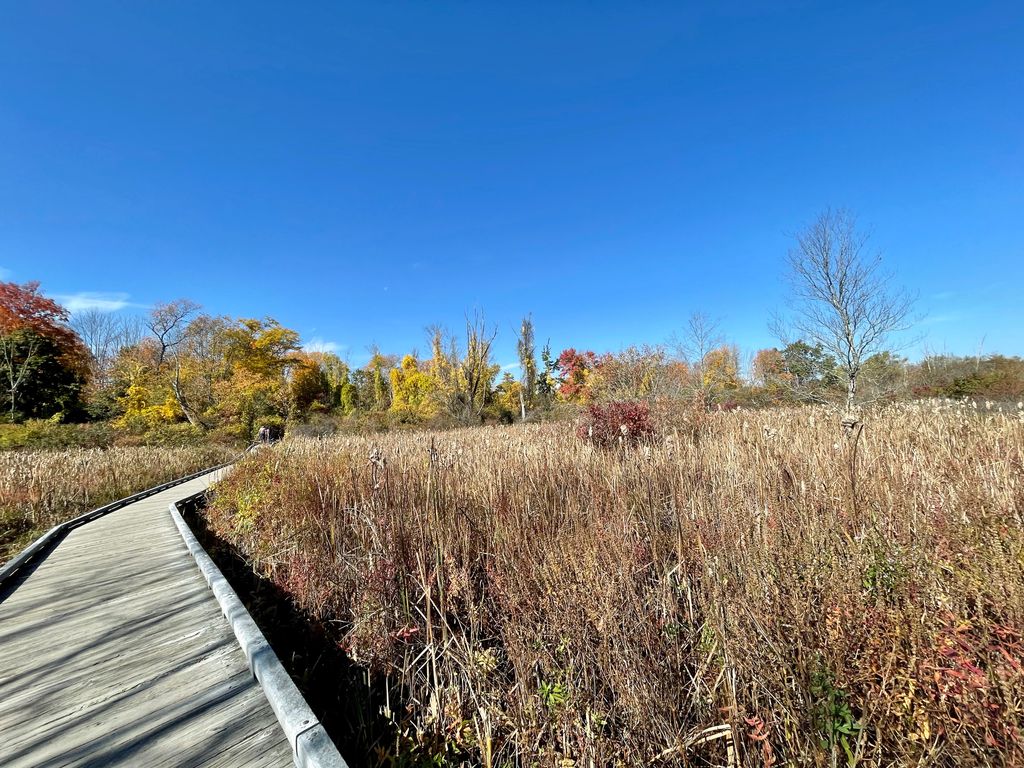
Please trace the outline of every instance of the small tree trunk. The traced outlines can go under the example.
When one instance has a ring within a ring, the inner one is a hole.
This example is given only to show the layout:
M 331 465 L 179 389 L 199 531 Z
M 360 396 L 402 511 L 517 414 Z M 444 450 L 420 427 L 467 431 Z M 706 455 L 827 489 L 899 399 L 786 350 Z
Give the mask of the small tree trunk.
M 181 388 L 180 381 L 180 368 L 176 368 L 175 375 L 172 385 L 172 389 L 179 406 L 191 425 L 205 431 L 209 428 L 193 411 L 188 402 Z
M 863 424 L 856 420 L 847 430 L 848 438 L 848 473 L 850 500 L 850 510 L 852 519 L 857 520 L 859 515 L 858 494 L 858 452 L 859 442 L 863 429 Z
M 521 420 L 525 422 L 526 414 L 526 408 L 523 390 L 521 388 L 519 392 L 519 396 L 521 411 Z

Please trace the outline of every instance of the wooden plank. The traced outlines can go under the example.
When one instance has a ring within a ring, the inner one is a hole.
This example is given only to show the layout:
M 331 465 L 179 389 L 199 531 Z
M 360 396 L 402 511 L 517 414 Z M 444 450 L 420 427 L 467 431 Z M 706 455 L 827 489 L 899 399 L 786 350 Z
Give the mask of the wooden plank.
M 103 724 L 102 733 L 111 733 L 120 728 L 146 727 L 150 722 L 159 720 L 161 713 L 181 711 L 195 712 L 211 698 L 232 697 L 253 689 L 245 672 L 227 665 L 211 666 L 199 669 L 192 665 L 185 665 L 147 678 L 133 676 L 105 689 L 89 690 L 85 697 L 74 697 L 59 690 L 56 696 L 58 707 L 24 721 L 28 727 L 16 728 L 5 734 L 4 748 L 16 755 L 22 752 L 38 753 L 38 740 L 72 743 L 94 734 L 96 724 Z M 212 713 L 206 718 L 215 721 L 218 714 Z M 182 696 L 182 691 L 188 691 L 188 696 Z
M 265 727 L 247 735 L 238 741 L 226 747 L 218 754 L 210 750 L 203 756 L 206 766 L 229 768 L 243 764 L 252 768 L 272 768 L 292 759 L 289 747 L 277 740 L 276 731 Z
M 188 582 L 178 580 L 184 575 L 182 563 L 174 563 L 174 566 L 162 567 L 142 578 L 131 580 L 137 587 L 133 593 L 125 593 L 121 584 L 122 578 L 99 584 L 95 590 L 90 590 L 87 583 L 66 587 L 58 600 L 57 594 L 62 581 L 55 580 L 54 589 L 19 603 L 19 623 L 9 628 L 0 628 L 0 643 L 12 641 L 19 633 L 30 629 L 34 622 L 52 623 L 63 620 L 74 620 L 75 616 L 81 614 L 89 615 L 94 611 L 105 607 L 110 610 L 117 609 L 121 604 L 147 600 L 155 593 L 159 594 L 174 582 L 173 586 L 183 592 L 193 588 Z M 195 588 L 205 587 L 205 582 L 200 582 Z
M 209 479 L 203 477 L 149 497 L 72 530 L 0 604 L 0 766 L 93 765 L 146 765 L 291 766 L 292 751 L 261 689 L 252 677 L 233 634 L 166 512 L 169 501 L 202 491 Z
M 71 697 L 79 701 L 89 701 L 90 696 L 100 696 L 104 691 L 116 689 L 118 685 L 130 680 L 147 680 L 142 675 L 159 663 L 163 668 L 172 668 L 217 653 L 233 652 L 233 645 L 229 639 L 218 636 L 210 636 L 189 644 L 189 655 L 160 654 L 153 652 L 128 659 L 124 653 L 98 658 L 87 666 L 75 664 L 72 672 L 64 665 L 54 665 L 46 674 L 33 677 L 30 686 L 23 686 L 21 692 L 4 697 L 4 705 L 14 717 L 21 714 L 27 718 L 38 719 L 52 709 L 52 702 Z
M 191 748 L 201 740 L 204 729 L 227 722 L 223 718 L 237 706 L 236 701 L 251 705 L 258 703 L 246 676 L 238 676 L 189 686 L 189 695 L 185 697 L 171 689 L 154 692 L 145 700 L 129 694 L 108 705 L 71 713 L 57 721 L 42 724 L 32 732 L 11 740 L 4 747 L 13 762 L 27 758 L 37 761 L 64 765 L 89 760 L 111 765 L 122 764 L 149 765 L 140 759 L 142 754 L 157 747 L 164 741 L 169 753 Z

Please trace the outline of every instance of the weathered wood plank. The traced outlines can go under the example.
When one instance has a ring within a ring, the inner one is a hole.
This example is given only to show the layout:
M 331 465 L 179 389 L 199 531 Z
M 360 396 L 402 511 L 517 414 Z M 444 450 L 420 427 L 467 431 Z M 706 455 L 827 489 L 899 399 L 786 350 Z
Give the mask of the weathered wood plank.
M 244 656 L 166 511 L 168 502 L 204 490 L 210 478 L 199 478 L 132 504 L 71 531 L 0 604 L 0 766 L 189 765 L 246 766 L 292 766 L 292 751 L 261 689 L 250 674 Z

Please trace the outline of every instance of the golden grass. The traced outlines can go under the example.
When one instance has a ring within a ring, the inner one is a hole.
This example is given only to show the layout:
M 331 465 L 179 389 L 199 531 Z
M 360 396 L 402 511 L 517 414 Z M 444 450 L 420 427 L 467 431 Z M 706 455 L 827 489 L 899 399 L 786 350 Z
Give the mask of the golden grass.
M 220 487 L 208 515 L 212 525 L 315 619 L 332 627 L 351 657 L 391 686 L 395 741 L 384 751 L 414 759 L 493 765 L 1005 765 L 1024 762 L 1024 528 L 1024 417 L 948 404 L 894 406 L 871 414 L 860 442 L 856 488 L 851 484 L 849 444 L 827 412 L 810 408 L 717 414 L 663 428 L 658 442 L 634 449 L 600 451 L 579 440 L 568 424 L 292 441 L 246 459 Z
M 0 565 L 12 557 L 33 539 L 52 526 L 109 502 L 230 459 L 234 452 L 219 446 L 177 448 L 144 447 L 16 452 L 0 452 Z

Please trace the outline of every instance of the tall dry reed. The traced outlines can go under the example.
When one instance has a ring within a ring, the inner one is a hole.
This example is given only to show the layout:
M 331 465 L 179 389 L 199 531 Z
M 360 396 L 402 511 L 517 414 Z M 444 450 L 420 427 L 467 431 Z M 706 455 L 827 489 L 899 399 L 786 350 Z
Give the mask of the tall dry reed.
M 220 446 L 174 448 L 144 447 L 15 452 L 0 452 L 0 563 L 5 562 L 33 538 L 54 525 L 114 500 L 227 460 L 234 453 Z
M 245 460 L 218 489 L 208 521 L 314 619 L 330 627 L 350 656 L 391 687 L 390 717 L 396 734 L 379 759 L 486 765 L 1009 765 L 1024 762 L 1024 416 L 943 405 L 896 406 L 871 414 L 860 441 L 854 484 L 849 444 L 830 415 L 814 408 L 716 414 L 662 431 L 659 441 L 636 449 L 596 450 L 564 424 L 290 442 Z

